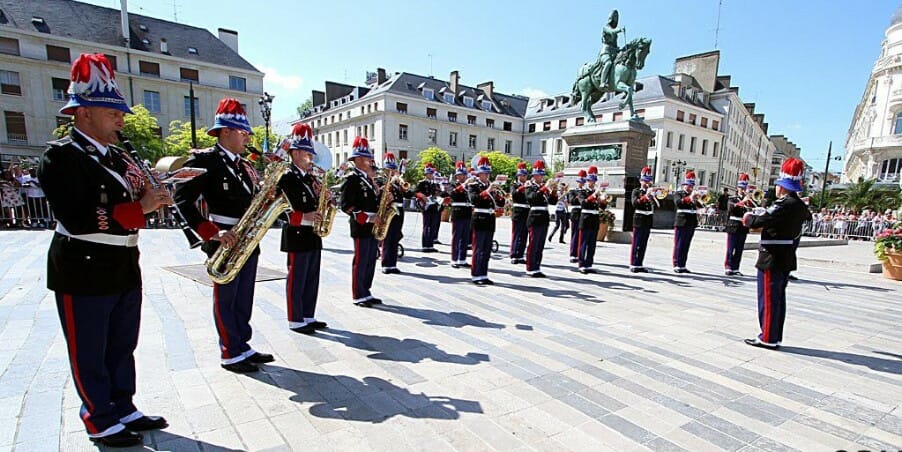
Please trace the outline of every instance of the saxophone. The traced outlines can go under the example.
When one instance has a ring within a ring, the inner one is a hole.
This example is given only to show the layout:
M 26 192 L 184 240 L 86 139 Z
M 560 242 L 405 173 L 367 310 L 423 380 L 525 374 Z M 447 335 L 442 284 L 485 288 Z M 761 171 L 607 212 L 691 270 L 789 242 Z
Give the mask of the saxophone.
M 389 226 L 392 220 L 398 213 L 394 206 L 394 197 L 390 186 L 397 180 L 399 180 L 398 176 L 395 176 L 386 184 L 382 187 L 377 210 L 375 215 L 382 219 L 382 224 L 373 227 L 373 235 L 378 240 L 383 240 L 387 234 Z
M 289 171 L 290 162 L 276 161 L 269 164 L 265 169 L 263 182 L 260 190 L 253 198 L 250 206 L 238 222 L 231 230 L 238 238 L 238 242 L 232 247 L 220 246 L 206 262 L 207 272 L 214 282 L 221 285 L 232 282 L 277 218 L 291 207 L 283 193 L 277 194 L 277 185 L 282 176 Z
M 319 178 L 320 184 L 318 203 L 316 211 L 322 216 L 321 220 L 314 221 L 313 228 L 315 234 L 322 238 L 328 236 L 331 232 L 334 223 L 334 219 L 338 209 L 333 201 L 325 172 L 323 172 L 323 176 Z

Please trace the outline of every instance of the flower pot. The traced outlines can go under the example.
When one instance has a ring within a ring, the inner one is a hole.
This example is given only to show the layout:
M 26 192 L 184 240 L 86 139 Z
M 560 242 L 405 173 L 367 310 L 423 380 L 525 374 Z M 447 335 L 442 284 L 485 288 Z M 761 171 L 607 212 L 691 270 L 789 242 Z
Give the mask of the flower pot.
M 887 253 L 887 260 L 882 263 L 883 267 L 883 274 L 886 278 L 899 281 L 902 281 L 902 253 L 898 252 Z
M 607 232 L 608 234 L 609 225 L 605 224 L 600 224 L 599 227 L 597 235 L 597 241 L 604 241 L 606 240 Z

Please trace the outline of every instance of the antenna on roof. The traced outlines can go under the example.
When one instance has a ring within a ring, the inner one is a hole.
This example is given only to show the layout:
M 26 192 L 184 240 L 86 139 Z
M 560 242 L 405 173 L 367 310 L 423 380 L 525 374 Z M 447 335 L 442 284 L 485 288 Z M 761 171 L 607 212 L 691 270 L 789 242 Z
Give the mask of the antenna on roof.
M 172 1 L 173 13 L 173 21 L 177 23 L 178 23 L 178 11 L 181 7 L 181 5 L 177 4 L 175 0 Z
M 718 45 L 719 32 L 720 28 L 720 22 L 722 6 L 723 0 L 718 0 L 717 18 L 715 32 L 714 49 L 717 49 Z
M 433 77 L 433 56 L 430 52 L 427 56 L 428 56 L 430 64 L 429 75 L 429 77 Z

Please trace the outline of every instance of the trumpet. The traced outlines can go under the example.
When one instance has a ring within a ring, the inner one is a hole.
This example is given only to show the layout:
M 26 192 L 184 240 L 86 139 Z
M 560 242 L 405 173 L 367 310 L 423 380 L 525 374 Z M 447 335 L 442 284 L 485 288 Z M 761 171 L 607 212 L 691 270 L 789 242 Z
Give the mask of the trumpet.
M 653 187 L 649 189 L 649 193 L 654 199 L 659 200 L 664 200 L 669 196 L 670 192 L 669 188 L 663 187 Z

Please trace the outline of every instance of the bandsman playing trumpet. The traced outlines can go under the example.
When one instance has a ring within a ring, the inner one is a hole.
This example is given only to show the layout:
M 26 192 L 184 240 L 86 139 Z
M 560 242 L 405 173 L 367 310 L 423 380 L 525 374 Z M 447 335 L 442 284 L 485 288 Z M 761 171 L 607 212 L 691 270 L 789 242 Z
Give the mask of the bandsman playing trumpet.
M 570 218 L 570 245 L 569 249 L 570 263 L 575 263 L 578 261 L 579 247 L 578 235 L 581 210 L 581 204 L 587 195 L 587 191 L 585 187 L 587 172 L 586 170 L 579 170 L 576 182 L 577 186 L 567 192 L 567 196 Z
M 689 251 L 695 230 L 698 224 L 697 209 L 704 206 L 701 199 L 701 194 L 692 192 L 695 185 L 695 172 L 689 169 L 686 173 L 681 189 L 676 191 L 673 196 L 676 207 L 676 211 L 674 227 L 674 245 L 672 257 L 674 272 L 679 273 L 691 273 L 686 267 Z
M 578 236 L 579 247 L 578 262 L 578 271 L 583 274 L 594 273 L 593 265 L 594 261 L 594 257 L 597 245 L 597 237 L 600 224 L 600 214 L 607 206 L 607 196 L 605 192 L 599 190 L 592 192 L 582 201 Z M 597 168 L 593 166 L 589 168 L 587 177 L 592 187 L 594 187 L 597 176 Z
M 529 215 L 527 219 L 528 237 L 526 260 L 526 274 L 532 277 L 543 277 L 547 276 L 540 269 L 543 255 L 544 245 L 550 218 L 548 206 L 557 202 L 557 195 L 553 189 L 555 183 L 553 179 L 543 185 L 543 180 L 546 174 L 544 161 L 538 160 L 533 164 L 532 179 L 526 190 L 526 199 L 530 206 Z
M 476 179 L 467 179 L 467 170 L 463 161 L 457 161 L 454 175 L 456 179 L 449 193 L 451 213 L 450 211 L 450 219 L 452 226 L 451 257 L 451 268 L 470 267 L 467 261 L 467 250 L 470 245 L 471 237 L 471 222 L 472 212 L 467 185 Z
M 640 187 L 633 190 L 631 194 L 631 201 L 634 208 L 633 223 L 633 231 L 630 255 L 630 271 L 634 273 L 647 271 L 643 264 L 648 241 L 653 223 L 655 198 L 656 194 L 650 190 L 650 185 L 653 179 L 652 169 L 647 166 L 642 169 L 640 177 Z
M 741 276 L 740 267 L 744 247 L 749 230 L 743 223 L 743 216 L 755 206 L 753 200 L 747 196 L 746 190 L 749 183 L 749 174 L 740 172 L 737 184 L 737 193 L 735 197 L 728 197 L 727 208 L 728 217 L 726 225 L 727 240 L 726 247 L 726 255 L 724 263 L 725 276 Z
M 521 264 L 526 263 L 524 256 L 527 240 L 527 222 L 530 212 L 530 205 L 526 197 L 527 181 L 528 173 L 525 162 L 519 162 L 516 174 L 517 180 L 512 184 L 511 191 L 511 200 L 512 204 L 511 219 L 511 230 L 510 259 L 512 264 Z
M 505 204 L 505 197 L 503 192 L 493 183 L 488 182 L 492 170 L 488 158 L 482 155 L 478 162 L 476 170 L 477 180 L 468 185 L 467 189 L 472 207 L 472 261 L 471 274 L 472 282 L 477 285 L 490 285 L 494 283 L 487 276 L 496 222 L 496 216 Z
M 393 153 L 387 152 L 383 160 L 383 167 L 387 181 L 383 189 L 391 190 L 393 197 L 393 206 L 396 210 L 396 214 L 390 223 L 385 237 L 382 242 L 381 255 L 381 270 L 383 274 L 398 274 L 402 271 L 397 268 L 399 242 L 403 237 L 402 231 L 404 220 L 404 200 L 415 196 L 408 185 L 401 177 L 403 173 L 402 169 L 403 163 L 399 166 Z

